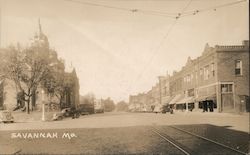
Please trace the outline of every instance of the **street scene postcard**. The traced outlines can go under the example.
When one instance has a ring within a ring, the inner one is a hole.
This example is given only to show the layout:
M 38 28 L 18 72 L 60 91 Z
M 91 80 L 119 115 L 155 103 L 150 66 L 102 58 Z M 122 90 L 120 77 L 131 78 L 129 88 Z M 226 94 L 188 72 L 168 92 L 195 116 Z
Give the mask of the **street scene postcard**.
M 249 115 L 250 111 L 249 76 L 249 0 L 0 0 L 0 155 L 12 154 L 21 155 L 45 154 L 50 155 L 86 155 L 152 154 L 161 155 L 250 155 Z

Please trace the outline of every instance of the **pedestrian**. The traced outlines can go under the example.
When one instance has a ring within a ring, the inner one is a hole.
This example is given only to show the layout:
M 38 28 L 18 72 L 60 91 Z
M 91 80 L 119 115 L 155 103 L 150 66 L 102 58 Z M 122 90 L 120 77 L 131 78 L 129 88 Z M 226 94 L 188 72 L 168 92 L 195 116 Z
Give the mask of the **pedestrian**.
M 174 108 L 170 107 L 170 114 L 173 114 L 173 109 Z
M 203 112 L 207 112 L 208 110 L 207 100 L 203 101 Z
M 213 105 L 214 107 L 213 101 L 209 101 L 209 111 L 212 112 L 213 112 Z

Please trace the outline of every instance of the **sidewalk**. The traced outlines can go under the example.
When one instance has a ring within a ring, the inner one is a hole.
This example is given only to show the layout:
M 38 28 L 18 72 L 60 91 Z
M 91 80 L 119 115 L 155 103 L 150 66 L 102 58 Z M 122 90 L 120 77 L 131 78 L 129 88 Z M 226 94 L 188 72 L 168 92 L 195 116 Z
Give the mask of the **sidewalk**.
M 42 121 L 42 112 L 37 111 L 33 111 L 33 113 L 31 110 L 30 114 L 25 113 L 27 112 L 15 111 L 17 112 L 12 112 L 13 118 L 14 116 L 14 121 L 19 123 L 24 122 L 37 122 Z M 48 121 L 52 120 L 53 114 L 54 113 L 56 112 L 45 112 L 45 120 Z
M 210 112 L 192 111 L 194 112 L 187 111 L 189 112 L 183 111 L 184 112 L 178 111 L 177 111 L 173 114 L 177 116 L 176 118 L 180 118 L 174 122 L 172 123 L 179 124 L 191 124 L 189 123 L 198 124 L 210 124 L 218 126 L 227 126 L 227 127 L 232 129 L 235 130 L 247 132 L 249 133 L 250 125 L 249 120 L 250 122 L 250 117 L 249 113 L 243 113 L 239 114 L 235 113 L 226 113 Z
M 210 112 L 194 111 L 190 112 L 192 111 L 187 111 L 183 110 L 185 111 L 174 111 L 174 113 L 179 114 L 185 114 L 189 113 L 188 114 L 198 115 L 202 114 L 200 115 L 204 115 L 219 116 L 238 116 L 236 117 L 240 116 L 244 116 L 242 117 L 246 116 L 250 116 L 249 113 L 250 115 L 250 113 L 245 112 L 239 113 L 223 113 L 225 112 L 221 113 L 216 111 L 214 112 Z

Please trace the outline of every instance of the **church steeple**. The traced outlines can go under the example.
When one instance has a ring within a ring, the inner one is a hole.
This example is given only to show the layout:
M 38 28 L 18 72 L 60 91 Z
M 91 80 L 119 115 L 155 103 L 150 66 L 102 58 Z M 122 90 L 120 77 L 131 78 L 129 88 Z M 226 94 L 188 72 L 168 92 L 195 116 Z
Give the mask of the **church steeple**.
M 42 29 L 40 21 L 40 17 L 38 20 L 39 31 L 39 35 L 43 34 L 42 33 Z
M 34 46 L 39 46 L 47 48 L 49 48 L 49 44 L 47 36 L 43 33 L 41 24 L 40 19 L 39 17 L 38 22 L 38 34 L 35 34 L 33 41 L 31 44 Z

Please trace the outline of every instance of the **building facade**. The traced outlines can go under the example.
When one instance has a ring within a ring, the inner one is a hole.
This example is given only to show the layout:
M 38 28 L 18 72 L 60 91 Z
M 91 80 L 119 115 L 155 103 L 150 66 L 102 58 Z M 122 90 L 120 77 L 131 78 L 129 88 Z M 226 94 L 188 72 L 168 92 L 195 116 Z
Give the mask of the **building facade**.
M 195 111 L 237 112 L 250 112 L 249 99 L 249 41 L 243 41 L 242 45 L 224 46 L 217 45 L 214 47 L 210 47 L 207 43 L 200 57 L 193 60 L 189 57 L 185 65 L 179 72 L 174 71 L 172 75 L 162 76 L 159 77 L 159 88 L 158 95 L 153 95 L 155 100 L 160 97 L 159 101 L 160 105 L 169 105 L 177 110 Z

